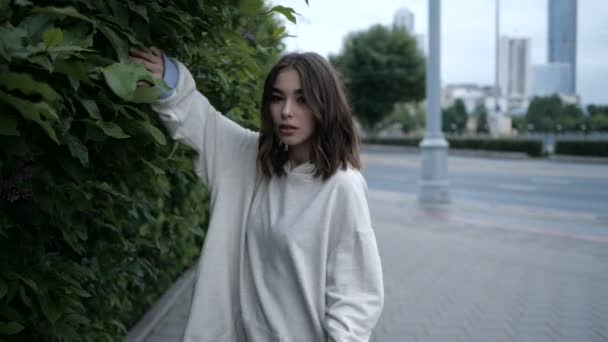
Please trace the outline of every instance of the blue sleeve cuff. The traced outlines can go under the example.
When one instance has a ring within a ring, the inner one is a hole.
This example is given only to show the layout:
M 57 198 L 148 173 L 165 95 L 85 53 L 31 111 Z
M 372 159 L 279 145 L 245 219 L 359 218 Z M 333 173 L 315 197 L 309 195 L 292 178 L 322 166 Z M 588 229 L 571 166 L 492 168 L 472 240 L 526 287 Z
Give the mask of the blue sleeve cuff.
M 163 99 L 168 97 L 172 94 L 178 83 L 179 77 L 179 70 L 177 64 L 166 55 L 163 52 L 164 70 L 163 79 L 171 89 L 169 90 L 164 90 L 160 95 L 159 99 Z

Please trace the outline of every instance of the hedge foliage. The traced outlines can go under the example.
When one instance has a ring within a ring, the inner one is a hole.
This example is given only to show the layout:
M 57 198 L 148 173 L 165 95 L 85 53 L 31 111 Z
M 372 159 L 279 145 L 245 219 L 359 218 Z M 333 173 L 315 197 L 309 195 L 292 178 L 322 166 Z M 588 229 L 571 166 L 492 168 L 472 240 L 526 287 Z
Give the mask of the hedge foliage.
M 590 141 L 581 140 L 577 141 L 557 141 L 555 144 L 555 153 L 563 155 L 590 156 L 599 157 L 608 157 L 608 141 Z
M 494 151 L 517 152 L 527 153 L 530 156 L 540 156 L 544 153 L 541 140 L 532 140 L 501 138 L 494 139 L 490 138 L 472 138 L 446 137 L 449 144 L 450 148 L 457 149 L 487 150 Z M 411 137 L 409 138 L 372 138 L 364 139 L 364 143 L 374 144 L 404 146 L 418 146 L 422 138 L 418 137 Z
M 157 46 L 188 65 L 201 88 L 219 110 L 246 126 L 256 126 L 262 80 L 267 69 L 281 51 L 284 29 L 273 15 L 278 11 L 293 20 L 293 10 L 283 7 L 267 8 L 261 0 L 234 1 L 214 0 L 109 0 L 105 1 L 83 0 L 0 0 L 0 341 L 111 341 L 120 339 L 129 327 L 186 267 L 198 257 L 207 221 L 207 194 L 192 172 L 191 152 L 170 141 L 148 105 L 158 95 L 163 84 L 154 80 L 157 87 L 144 89 L 135 87 L 135 79 L 151 77 L 142 67 L 126 64 L 129 47 Z

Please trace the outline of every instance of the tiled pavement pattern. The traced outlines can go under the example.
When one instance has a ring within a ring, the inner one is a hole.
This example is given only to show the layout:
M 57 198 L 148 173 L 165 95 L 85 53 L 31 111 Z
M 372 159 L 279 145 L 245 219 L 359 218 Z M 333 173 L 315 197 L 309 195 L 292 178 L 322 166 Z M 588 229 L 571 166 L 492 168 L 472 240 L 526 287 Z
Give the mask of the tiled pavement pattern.
M 587 241 L 526 231 L 514 230 L 508 225 L 493 219 L 492 207 L 487 207 L 486 217 L 467 221 L 467 217 L 480 216 L 478 207 L 454 204 L 447 207 L 424 208 L 416 205 L 413 198 L 407 199 L 404 194 L 396 194 L 372 192 L 370 202 L 385 273 L 386 306 L 374 336 L 375 342 L 421 341 L 608 341 L 608 243 Z M 536 216 L 534 210 L 522 209 L 518 219 Z M 546 225 L 551 226 L 551 218 L 545 217 Z
M 370 191 L 370 206 L 383 265 L 386 296 L 385 309 L 372 338 L 372 342 L 443 341 L 476 341 L 593 342 L 608 341 L 608 243 L 602 240 L 590 241 L 532 231 L 514 229 L 503 217 L 513 216 L 524 222 L 528 218 L 537 225 L 541 216 L 546 227 L 565 221 L 562 215 L 555 215 L 526 208 L 509 208 L 509 215 L 499 215 L 500 208 L 453 203 L 448 206 L 423 207 L 417 204 L 414 196 L 401 193 Z M 145 341 L 179 341 L 187 315 L 189 297 L 189 292 L 178 301 Z

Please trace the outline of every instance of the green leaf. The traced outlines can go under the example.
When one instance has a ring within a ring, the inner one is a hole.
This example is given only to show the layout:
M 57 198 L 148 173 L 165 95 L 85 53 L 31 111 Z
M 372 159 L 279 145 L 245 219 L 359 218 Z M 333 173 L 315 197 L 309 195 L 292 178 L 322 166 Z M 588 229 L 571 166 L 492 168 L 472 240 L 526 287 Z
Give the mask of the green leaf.
M 162 90 L 156 87 L 143 86 L 139 87 L 134 91 L 132 100 L 130 101 L 137 103 L 152 103 L 158 99 L 162 91 Z
M 52 102 L 58 99 L 60 97 L 55 90 L 45 83 L 39 82 L 33 79 L 31 75 L 26 73 L 8 72 L 4 72 L 0 74 L 0 86 L 1 86 L 9 90 L 17 90 L 27 95 L 40 95 L 47 101 Z
M 287 27 L 284 26 L 276 28 L 272 34 L 273 38 L 277 39 L 278 38 L 285 32 L 286 28 Z
M 124 132 L 122 128 L 115 123 L 114 122 L 96 121 L 93 123 L 102 130 L 106 135 L 119 139 L 129 138 L 130 136 Z
M 8 286 L 6 282 L 2 279 L 0 279 L 0 299 L 4 297 L 7 294 L 8 290 Z
M 107 84 L 115 94 L 125 100 L 140 103 L 144 102 L 147 103 L 152 102 L 158 98 L 161 90 L 150 87 L 137 87 L 138 80 L 144 80 L 154 84 L 160 83 L 153 78 L 151 73 L 147 71 L 143 65 L 136 63 L 115 63 L 103 69 L 103 74 Z
M 57 59 L 54 66 L 56 72 L 64 74 L 71 78 L 71 79 L 86 83 L 86 84 L 93 85 L 91 79 L 88 74 L 87 67 L 83 62 L 77 60 L 69 59 Z
M 41 297 L 40 300 L 40 305 L 44 315 L 51 323 L 55 323 L 59 318 L 61 315 L 60 306 L 55 303 L 50 302 L 48 298 L 49 297 Z
M 100 182 L 102 183 L 94 183 L 94 187 L 98 189 L 108 193 L 126 200 L 130 200 L 130 198 L 119 192 L 113 189 L 113 187 L 109 184 L 105 182 Z
M 95 22 L 91 19 L 79 13 L 74 7 L 70 6 L 62 8 L 48 6 L 46 7 L 35 7 L 32 9 L 32 13 L 46 13 L 51 14 L 71 17 L 83 20 L 89 22 L 95 26 Z
M 23 276 L 19 275 L 16 276 L 21 280 L 21 281 L 27 285 L 37 293 L 39 293 L 39 289 L 37 285 L 33 280 Z
M 55 19 L 57 19 L 52 16 L 48 15 L 33 15 L 26 17 L 19 23 L 18 27 L 27 31 L 28 35 L 29 41 L 33 42 L 37 42 L 42 40 L 42 36 L 44 32 L 53 28 Z
M 145 5 L 139 5 L 130 0 L 127 0 L 127 4 L 130 10 L 134 12 L 144 19 L 147 23 L 149 20 L 147 13 L 147 9 Z
M 278 5 L 280 6 L 275 6 L 270 9 L 267 13 L 276 12 L 281 14 L 286 17 L 289 21 L 295 24 L 296 23 L 295 10 L 292 8 L 287 7 Z
M 141 160 L 145 163 L 144 164 L 148 166 L 153 171 L 156 176 L 165 174 L 165 171 L 148 161 L 142 158 Z
M 50 138 L 57 143 L 59 143 L 54 129 L 51 125 L 59 119 L 54 109 L 45 102 L 32 102 L 23 100 L 9 94 L 0 91 L 0 101 L 7 103 L 19 111 L 20 114 L 26 119 L 35 122 L 44 129 Z
M 80 242 L 77 235 L 74 231 L 70 230 L 66 230 L 66 228 L 64 228 L 61 232 L 65 241 L 75 252 L 81 255 L 84 253 L 84 248 L 82 244 Z M 48 309 L 55 310 L 57 309 L 52 308 L 46 308 Z M 51 320 L 51 317 L 47 316 L 48 319 Z M 54 311 L 50 313 L 55 313 Z M 44 312 L 44 307 L 43 310 Z
M 10 114 L 0 113 L 0 135 L 11 136 L 19 136 L 19 132 L 17 130 L 17 118 Z
M 74 288 L 74 293 L 78 295 L 80 297 L 88 298 L 91 297 L 91 294 L 88 292 L 80 288 L 76 288 L 75 290 Z
M 5 335 L 12 335 L 16 334 L 20 332 L 24 329 L 24 326 L 19 323 L 15 322 L 0 322 L 0 334 Z
M 46 47 L 48 48 L 53 47 L 57 45 L 62 42 L 63 38 L 63 32 L 61 29 L 57 28 L 53 28 L 53 29 L 48 30 L 43 33 L 43 41 Z
M 26 58 L 32 53 L 27 48 L 26 40 L 28 36 L 27 32 L 20 28 L 16 28 L 9 24 L 0 27 L 0 48 L 0 57 L 1 57 L 10 62 L 14 58 Z
M 113 47 L 116 53 L 118 61 L 122 62 L 126 62 L 128 58 L 128 43 L 123 39 L 113 30 L 109 27 L 105 25 L 99 26 L 99 28 L 103 34 L 108 40 Z
M 120 322 L 118 320 L 112 319 L 111 321 L 110 319 L 110 324 L 111 324 L 118 328 L 121 332 L 126 333 L 127 333 L 127 331 L 124 325 Z
M 76 163 L 73 159 L 65 157 L 58 157 L 57 163 L 77 184 L 82 182 L 86 179 L 87 175 L 81 164 Z M 83 193 L 87 193 L 84 190 Z
M 84 48 L 89 48 L 93 46 L 93 32 L 88 32 L 90 31 L 86 25 L 82 24 L 81 25 L 71 26 L 69 30 L 63 30 L 63 40 L 60 45 L 69 46 L 78 46 Z
M 166 145 L 166 140 L 165 136 L 162 131 L 153 125 L 149 122 L 145 121 L 139 121 L 140 124 L 143 129 L 150 134 L 157 144 L 162 145 L 162 146 Z
M 102 119 L 99 108 L 96 102 L 92 100 L 79 98 L 79 100 L 88 113 L 90 117 L 97 120 L 101 120 Z
M 89 158 L 88 150 L 86 147 L 77 137 L 67 133 L 63 138 L 63 140 L 70 151 L 71 155 L 76 158 L 80 161 L 83 166 L 88 166 Z
M 31 63 L 39 65 L 50 73 L 52 73 L 54 68 L 54 66 L 50 59 L 48 55 L 39 55 L 35 56 L 32 56 L 28 58 L 28 59 Z

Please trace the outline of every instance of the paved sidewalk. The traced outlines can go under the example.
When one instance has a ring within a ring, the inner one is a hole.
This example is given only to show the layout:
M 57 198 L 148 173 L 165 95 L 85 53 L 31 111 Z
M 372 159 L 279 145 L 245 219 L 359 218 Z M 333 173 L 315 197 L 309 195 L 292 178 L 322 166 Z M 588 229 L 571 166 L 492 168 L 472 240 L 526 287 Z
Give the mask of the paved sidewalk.
M 608 224 L 583 216 L 570 217 L 555 211 L 537 210 L 521 207 L 499 207 L 473 203 L 454 203 L 444 206 L 421 206 L 412 194 L 370 191 L 370 206 L 383 265 L 386 296 L 385 309 L 371 341 L 378 342 L 437 341 L 535 341 L 562 341 L 591 342 L 608 341 Z M 184 291 L 144 341 L 179 341 L 187 316 L 190 291 Z M 578 234 L 555 235 L 549 228 L 558 225 L 575 225 L 584 223 L 587 228 L 596 224 L 597 228 Z

